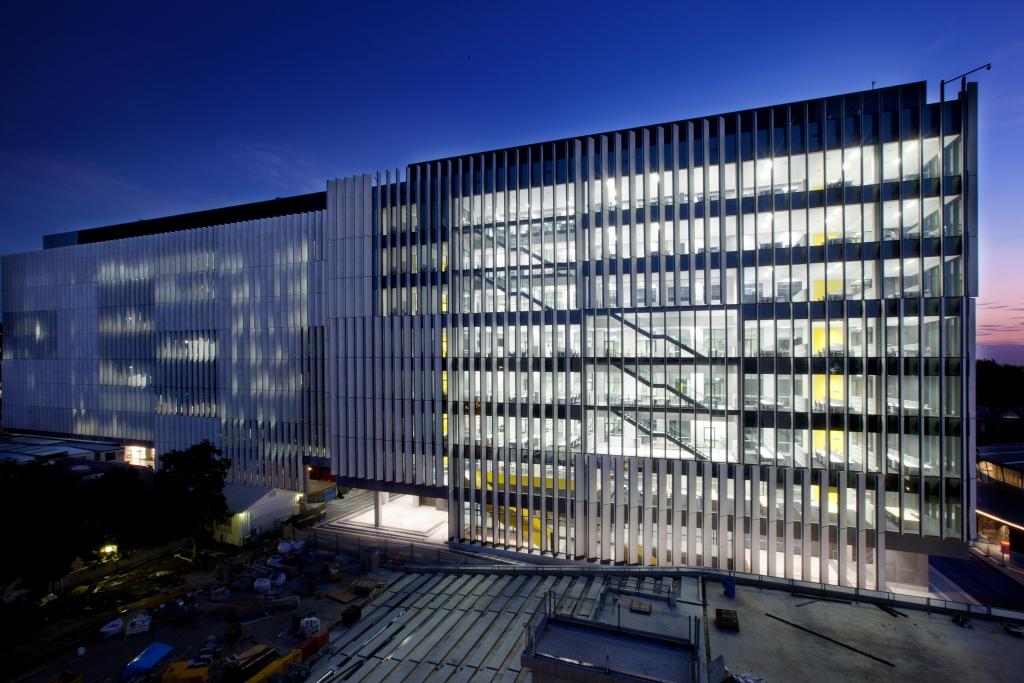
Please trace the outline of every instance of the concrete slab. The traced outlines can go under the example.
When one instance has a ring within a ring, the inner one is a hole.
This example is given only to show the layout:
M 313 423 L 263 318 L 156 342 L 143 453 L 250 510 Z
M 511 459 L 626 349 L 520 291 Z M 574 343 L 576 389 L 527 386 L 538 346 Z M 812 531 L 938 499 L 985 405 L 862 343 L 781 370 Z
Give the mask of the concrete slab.
M 1024 666 L 1024 648 L 995 622 L 972 621 L 972 630 L 953 625 L 950 616 L 900 609 L 907 617 L 893 616 L 872 605 L 819 601 L 782 592 L 738 586 L 735 600 L 725 598 L 719 590 L 708 590 L 709 642 L 712 657 L 722 654 L 729 671 L 755 673 L 771 681 L 794 680 L 866 680 L 1007 681 Z M 718 630 L 712 622 L 715 608 L 736 609 L 741 630 L 737 633 Z M 807 632 L 766 615 L 766 613 L 803 627 Z M 826 636 L 847 646 L 837 644 L 816 635 Z

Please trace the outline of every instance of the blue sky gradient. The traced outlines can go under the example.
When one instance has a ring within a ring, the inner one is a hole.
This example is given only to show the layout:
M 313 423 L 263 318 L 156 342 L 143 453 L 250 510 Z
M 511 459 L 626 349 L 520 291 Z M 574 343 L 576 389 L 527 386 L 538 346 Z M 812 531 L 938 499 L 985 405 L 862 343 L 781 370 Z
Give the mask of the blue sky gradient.
M 589 3 L 574 8 L 552 3 L 450 2 L 345 6 L 341 3 L 11 3 L 0 29 L 0 254 L 39 249 L 44 234 L 320 190 L 326 178 L 401 167 L 410 162 L 548 139 L 709 114 L 917 80 L 926 80 L 934 98 L 940 81 L 989 61 L 994 70 L 980 74 L 980 178 L 981 287 L 978 356 L 1024 363 L 1024 280 L 1019 276 L 1024 247 L 1020 223 L 1024 146 L 1024 3 L 939 3 L 761 3 L 749 6 L 719 3 Z

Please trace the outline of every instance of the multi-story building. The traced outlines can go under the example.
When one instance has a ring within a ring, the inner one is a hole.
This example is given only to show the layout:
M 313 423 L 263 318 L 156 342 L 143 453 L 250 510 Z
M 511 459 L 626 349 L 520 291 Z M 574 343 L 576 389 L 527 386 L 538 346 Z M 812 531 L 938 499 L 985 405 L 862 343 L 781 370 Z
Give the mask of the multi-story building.
M 49 249 L 4 260 L 6 423 L 9 427 L 140 440 L 160 449 L 204 436 L 224 445 L 245 481 L 300 482 L 303 467 L 326 455 L 340 484 L 445 499 L 451 539 L 561 557 L 613 562 L 699 565 L 863 587 L 927 583 L 927 553 L 956 551 L 972 535 L 974 300 L 976 293 L 976 85 L 945 103 L 928 103 L 924 82 L 413 164 L 403 172 L 328 181 L 326 194 L 223 210 L 260 221 L 205 220 L 202 213 L 54 237 Z
M 302 490 L 305 484 L 304 459 L 326 456 L 326 339 L 322 301 L 324 194 L 320 194 L 50 236 L 43 251 L 3 257 L 4 376 L 7 393 L 2 424 L 8 429 L 106 438 L 128 444 L 127 455 L 135 464 L 154 463 L 154 455 L 209 439 L 234 462 L 230 472 L 235 482 Z

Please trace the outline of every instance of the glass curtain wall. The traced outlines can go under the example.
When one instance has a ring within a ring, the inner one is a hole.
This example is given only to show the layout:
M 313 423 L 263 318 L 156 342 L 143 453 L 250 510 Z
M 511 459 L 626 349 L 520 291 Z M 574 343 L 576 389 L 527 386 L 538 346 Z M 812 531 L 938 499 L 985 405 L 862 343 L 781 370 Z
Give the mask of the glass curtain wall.
M 437 231 L 416 246 L 391 235 L 425 207 L 381 214 L 381 302 L 384 315 L 416 313 L 446 315 L 444 390 L 446 454 L 459 538 L 532 552 L 638 563 L 689 563 L 871 587 L 879 574 L 875 534 L 882 531 L 942 538 L 963 538 L 962 487 L 966 307 L 963 199 L 963 100 L 928 105 L 922 83 L 844 96 L 463 157 L 412 167 L 421 178 L 429 171 Z

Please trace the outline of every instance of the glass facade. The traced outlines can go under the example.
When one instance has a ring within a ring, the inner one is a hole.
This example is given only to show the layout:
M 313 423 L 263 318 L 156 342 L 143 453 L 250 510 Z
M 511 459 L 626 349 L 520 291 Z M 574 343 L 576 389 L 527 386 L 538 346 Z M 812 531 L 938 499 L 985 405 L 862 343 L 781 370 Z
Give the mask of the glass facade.
M 4 428 L 114 439 L 130 445 L 153 447 L 158 455 L 208 438 L 233 461 L 229 476 L 235 482 L 304 490 L 306 458 L 326 456 L 326 337 L 322 319 L 323 211 L 52 249 L 3 257 L 4 383 Z
M 441 350 L 433 349 L 444 412 L 441 418 L 453 538 L 557 556 L 631 563 L 696 564 L 848 585 L 879 587 L 884 534 L 961 540 L 968 534 L 964 512 L 970 408 L 967 387 L 973 342 L 972 234 L 965 233 L 969 96 L 943 104 L 926 102 L 924 83 L 416 164 L 401 179 L 379 178 L 373 189 L 375 315 L 387 319 L 425 317 L 442 328 Z
M 114 241 L 124 253 L 76 246 L 10 258 L 4 263 L 5 369 L 12 425 L 88 434 L 115 433 L 166 444 L 154 431 L 164 415 L 190 415 L 226 442 L 328 455 L 340 484 L 448 499 L 451 539 L 567 558 L 642 564 L 689 564 L 871 588 L 884 588 L 886 537 L 904 550 L 964 541 L 971 536 L 974 298 L 976 294 L 976 86 L 947 103 L 928 103 L 924 83 L 913 84 L 412 164 L 402 172 L 328 181 L 324 210 L 303 234 L 296 280 L 277 256 L 278 227 L 251 241 L 244 225 L 188 232 L 239 236 L 244 257 L 220 242 L 193 265 L 180 234 Z M 55 259 L 88 265 L 90 289 L 71 286 L 67 307 L 85 310 L 83 323 L 49 304 Z M 97 379 L 101 392 L 28 399 L 46 372 Z M 205 309 L 204 295 L 225 318 L 197 316 L 192 324 L 150 323 L 143 310 L 160 298 L 177 319 Z M 284 383 L 294 397 L 327 397 L 310 414 L 303 404 L 263 402 Z M 111 289 L 101 275 L 108 260 L 115 269 L 153 269 Z M 50 361 L 70 352 L 92 359 L 84 370 Z M 189 379 L 172 381 L 158 359 L 175 358 Z M 259 471 L 268 460 L 261 450 L 243 469 Z

